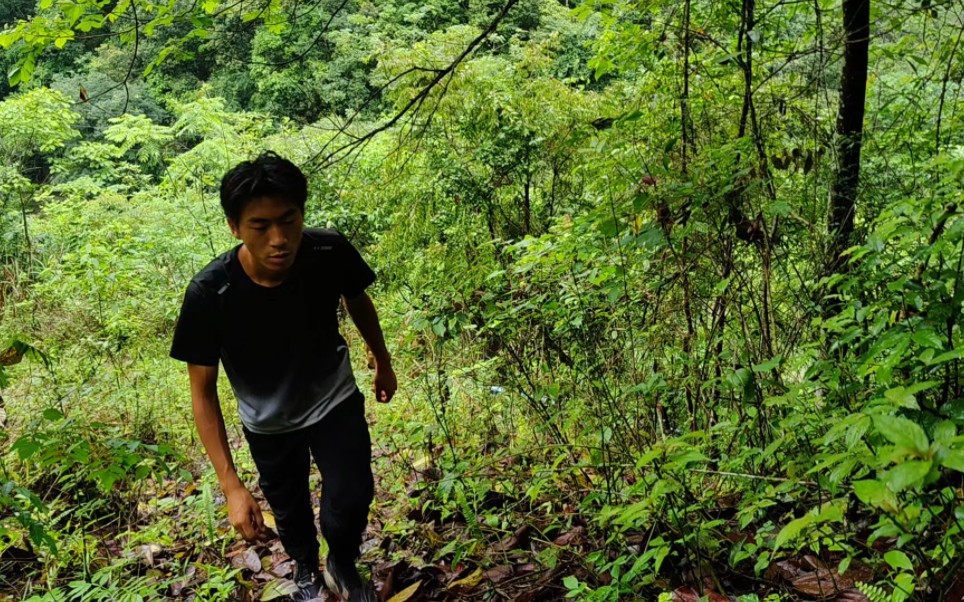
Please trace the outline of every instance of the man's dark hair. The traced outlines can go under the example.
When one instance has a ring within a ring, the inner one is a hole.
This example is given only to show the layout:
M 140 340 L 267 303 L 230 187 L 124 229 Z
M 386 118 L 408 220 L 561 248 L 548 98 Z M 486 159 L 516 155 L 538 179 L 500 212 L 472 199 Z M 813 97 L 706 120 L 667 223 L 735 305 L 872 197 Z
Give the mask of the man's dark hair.
M 293 163 L 268 150 L 253 160 L 242 162 L 227 172 L 222 179 L 220 187 L 220 202 L 227 218 L 237 223 L 241 216 L 244 206 L 252 199 L 262 197 L 282 198 L 294 203 L 303 213 L 307 196 L 307 179 L 300 169 Z

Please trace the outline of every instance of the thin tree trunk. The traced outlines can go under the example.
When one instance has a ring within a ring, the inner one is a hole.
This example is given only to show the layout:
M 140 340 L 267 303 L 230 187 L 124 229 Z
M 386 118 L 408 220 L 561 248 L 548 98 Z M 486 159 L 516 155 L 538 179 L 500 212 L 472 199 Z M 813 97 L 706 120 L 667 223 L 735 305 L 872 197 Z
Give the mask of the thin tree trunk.
M 846 260 L 841 255 L 852 243 L 854 228 L 854 218 L 859 181 L 861 145 L 865 107 L 868 65 L 870 0 L 843 0 L 843 22 L 846 38 L 838 114 L 836 123 L 838 162 L 836 177 L 832 188 L 829 221 L 829 231 L 831 247 L 832 272 L 845 270 Z

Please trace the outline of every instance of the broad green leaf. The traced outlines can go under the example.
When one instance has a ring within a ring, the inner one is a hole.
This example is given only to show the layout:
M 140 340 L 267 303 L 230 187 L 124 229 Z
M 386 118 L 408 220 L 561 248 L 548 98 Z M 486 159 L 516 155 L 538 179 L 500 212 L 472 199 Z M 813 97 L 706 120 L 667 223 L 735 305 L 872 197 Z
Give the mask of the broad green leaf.
M 940 464 L 945 467 L 960 472 L 964 472 L 964 451 L 960 450 L 948 450 L 947 452 L 940 461 Z
M 915 332 L 912 336 L 912 340 L 923 347 L 936 349 L 940 349 L 944 347 L 944 342 L 945 338 L 937 334 L 933 329 L 928 328 Z
M 938 423 L 934 428 L 934 440 L 940 442 L 946 441 L 956 436 L 957 432 L 957 426 L 951 421 L 945 420 Z
M 42 443 L 34 439 L 20 438 L 10 447 L 11 451 L 16 451 L 22 460 L 26 460 L 42 448 Z
M 941 414 L 955 421 L 964 421 L 964 398 L 953 400 L 943 405 L 940 410 Z
M 298 591 L 297 585 L 288 580 L 277 580 L 268 583 L 259 599 L 262 602 L 267 602 L 289 596 Z
M 905 418 L 897 416 L 884 415 L 873 417 L 874 425 L 882 435 L 898 447 L 920 454 L 926 453 L 929 446 L 926 434 L 921 426 Z
M 884 559 L 892 568 L 899 569 L 904 569 L 912 571 L 914 570 L 911 562 L 907 555 L 898 550 L 891 550 L 885 554 Z
M 853 483 L 854 491 L 859 500 L 868 505 L 876 508 L 880 508 L 888 512 L 896 512 L 898 507 L 896 495 L 883 482 L 876 480 L 861 480 Z
M 882 478 L 895 493 L 898 493 L 909 487 L 920 484 L 931 469 L 932 461 L 928 460 L 916 461 L 905 461 L 885 473 Z
M 59 420 L 64 418 L 64 416 L 58 409 L 54 408 L 48 408 L 43 411 L 43 418 L 49 421 L 54 421 Z
M 782 361 L 782 357 L 778 355 L 769 360 L 760 364 L 752 366 L 753 371 L 762 373 L 769 372 L 778 367 Z
M 941 354 L 931 360 L 929 364 L 930 365 L 940 364 L 949 361 L 961 358 L 964 354 L 961 350 L 955 349 Z
M 782 548 L 785 544 L 798 538 L 803 529 L 813 523 L 814 517 L 810 515 L 806 515 L 800 518 L 795 519 L 783 527 L 777 536 L 775 542 L 775 549 Z
M 901 386 L 887 390 L 884 395 L 889 400 L 893 403 L 903 408 L 919 410 L 920 408 L 914 395 L 905 388 Z

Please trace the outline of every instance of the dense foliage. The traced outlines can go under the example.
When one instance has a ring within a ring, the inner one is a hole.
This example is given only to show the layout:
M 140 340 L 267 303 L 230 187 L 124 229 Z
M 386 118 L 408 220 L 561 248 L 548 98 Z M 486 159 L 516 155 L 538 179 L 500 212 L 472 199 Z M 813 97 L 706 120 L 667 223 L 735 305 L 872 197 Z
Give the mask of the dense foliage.
M 183 289 L 196 270 L 233 243 L 216 202 L 218 179 L 228 167 L 267 148 L 293 159 L 311 173 L 307 223 L 337 227 L 359 246 L 380 275 L 374 295 L 402 378 L 396 402 L 371 408 L 379 484 L 368 559 L 387 599 L 622 600 L 737 595 L 744 599 L 957 600 L 964 596 L 964 381 L 962 375 L 964 116 L 962 105 L 964 6 L 954 2 L 870 3 L 869 69 L 856 195 L 845 186 L 849 133 L 841 128 L 846 2 L 624 0 L 477 2 L 462 0 L 169 1 L 20 0 L 0 6 L 0 63 L 10 75 L 0 86 L 0 402 L 0 592 L 30 600 L 271 599 L 280 570 L 267 547 L 246 547 L 228 531 L 214 477 L 193 434 L 186 374 L 165 355 Z M 240 465 L 253 486 L 256 478 L 233 421 Z M 849 206 L 851 225 L 843 228 L 833 212 Z

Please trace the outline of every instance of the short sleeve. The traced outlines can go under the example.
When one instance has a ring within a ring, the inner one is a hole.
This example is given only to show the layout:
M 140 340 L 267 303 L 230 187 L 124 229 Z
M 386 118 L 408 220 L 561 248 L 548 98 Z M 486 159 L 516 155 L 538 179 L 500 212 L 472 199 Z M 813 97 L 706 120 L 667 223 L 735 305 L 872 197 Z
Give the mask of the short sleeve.
M 376 280 L 376 275 L 362 257 L 356 248 L 346 239 L 342 236 L 342 240 L 339 246 L 340 282 L 340 294 L 347 299 L 353 299 L 359 295 Z
M 217 366 L 220 358 L 221 337 L 219 333 L 217 300 L 203 291 L 200 286 L 193 282 L 187 287 L 175 330 L 170 354 L 172 358 L 192 364 L 207 366 Z

